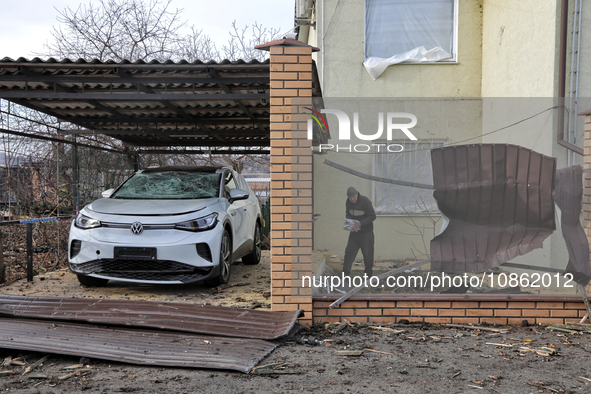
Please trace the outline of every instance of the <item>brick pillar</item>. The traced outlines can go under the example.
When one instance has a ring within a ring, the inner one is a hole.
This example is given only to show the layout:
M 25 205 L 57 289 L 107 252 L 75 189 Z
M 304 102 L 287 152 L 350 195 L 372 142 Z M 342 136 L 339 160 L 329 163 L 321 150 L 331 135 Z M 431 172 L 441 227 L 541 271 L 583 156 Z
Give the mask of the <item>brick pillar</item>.
M 585 172 L 587 171 L 591 171 L 591 110 L 581 114 L 585 114 L 584 141 L 583 179 L 583 224 L 584 230 L 591 247 L 591 172 Z M 591 293 L 591 286 L 587 285 L 585 289 L 589 296 Z
M 305 316 L 299 320 L 302 325 L 312 325 L 312 289 L 300 286 L 302 276 L 312 276 L 312 141 L 307 139 L 307 117 L 305 107 L 310 107 L 312 102 L 312 51 L 317 49 L 294 40 L 284 39 L 261 45 L 257 49 L 270 50 L 270 130 L 271 152 L 271 306 L 273 311 L 304 310 Z

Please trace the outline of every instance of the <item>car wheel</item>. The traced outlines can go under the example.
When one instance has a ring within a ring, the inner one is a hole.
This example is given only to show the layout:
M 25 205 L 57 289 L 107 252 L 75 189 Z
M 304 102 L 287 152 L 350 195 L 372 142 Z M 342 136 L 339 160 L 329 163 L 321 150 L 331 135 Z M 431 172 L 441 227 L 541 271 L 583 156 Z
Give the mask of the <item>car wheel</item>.
M 213 286 L 217 286 L 228 283 L 230 278 L 232 261 L 232 253 L 231 242 L 229 234 L 227 230 L 224 230 L 223 234 L 220 248 L 219 267 L 219 272 L 217 277 L 207 282 L 208 285 Z
M 78 281 L 79 281 L 81 285 L 88 287 L 103 287 L 107 284 L 109 280 L 108 279 L 98 278 L 88 276 L 79 274 L 77 274 Z
M 254 265 L 260 263 L 262 242 L 261 237 L 261 226 L 257 223 L 254 234 L 253 239 L 253 244 L 254 246 L 252 252 L 242 258 L 243 263 L 249 265 Z

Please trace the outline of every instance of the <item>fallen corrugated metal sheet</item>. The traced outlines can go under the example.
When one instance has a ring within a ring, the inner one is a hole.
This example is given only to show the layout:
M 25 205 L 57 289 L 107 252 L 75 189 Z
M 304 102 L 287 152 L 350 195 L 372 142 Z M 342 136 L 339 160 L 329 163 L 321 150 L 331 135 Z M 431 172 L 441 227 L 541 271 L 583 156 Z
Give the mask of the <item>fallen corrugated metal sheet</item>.
M 64 320 L 143 327 L 232 337 L 266 339 L 276 339 L 288 334 L 303 311 L 272 312 L 268 311 L 177 303 L 100 299 L 85 299 L 0 295 L 0 315 L 22 317 Z
M 276 345 L 268 341 L 252 339 L 220 337 L 154 330 L 100 327 L 89 324 L 67 323 L 15 318 L 0 318 L 0 346 L 4 348 L 88 357 L 135 364 L 199 368 L 236 370 L 247 373 L 261 360 L 273 351 Z
M 439 148 L 431 150 L 434 183 L 435 187 L 434 195 L 440 210 L 450 221 L 446 229 L 431 241 L 431 268 L 436 271 L 453 272 L 481 272 L 541 247 L 543 242 L 555 229 L 553 192 L 556 170 L 556 160 L 525 148 L 506 144 L 478 144 Z
M 583 285 L 587 284 L 591 278 L 591 267 L 589 259 L 589 245 L 588 240 L 580 221 L 581 205 L 583 193 L 583 173 L 581 165 L 577 165 L 557 170 L 555 194 L 556 205 L 561 209 L 561 226 L 562 234 L 565 240 L 569 255 L 569 261 L 567 265 L 566 272 L 573 274 L 575 281 Z

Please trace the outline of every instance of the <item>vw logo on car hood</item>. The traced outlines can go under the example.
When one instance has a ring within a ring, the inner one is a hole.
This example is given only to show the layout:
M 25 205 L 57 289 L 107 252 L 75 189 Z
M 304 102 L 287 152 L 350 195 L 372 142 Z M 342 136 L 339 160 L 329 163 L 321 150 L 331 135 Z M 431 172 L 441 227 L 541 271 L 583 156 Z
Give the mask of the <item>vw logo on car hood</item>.
M 139 222 L 134 222 L 131 226 L 131 232 L 136 235 L 138 235 L 142 234 L 144 230 L 143 225 Z

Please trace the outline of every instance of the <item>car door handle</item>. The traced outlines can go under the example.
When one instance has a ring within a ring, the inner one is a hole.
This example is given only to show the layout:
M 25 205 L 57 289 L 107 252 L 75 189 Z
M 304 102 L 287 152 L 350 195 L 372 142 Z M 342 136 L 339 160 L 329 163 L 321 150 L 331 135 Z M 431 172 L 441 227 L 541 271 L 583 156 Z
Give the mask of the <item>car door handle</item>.
M 244 208 L 244 211 L 247 211 L 247 208 Z
M 237 215 L 236 214 L 236 211 L 232 211 L 231 214 L 233 216 Z

